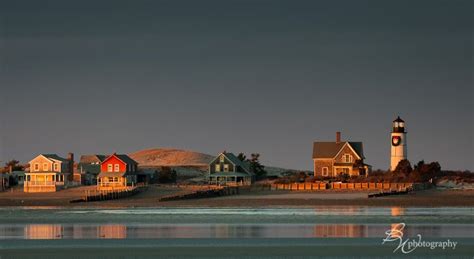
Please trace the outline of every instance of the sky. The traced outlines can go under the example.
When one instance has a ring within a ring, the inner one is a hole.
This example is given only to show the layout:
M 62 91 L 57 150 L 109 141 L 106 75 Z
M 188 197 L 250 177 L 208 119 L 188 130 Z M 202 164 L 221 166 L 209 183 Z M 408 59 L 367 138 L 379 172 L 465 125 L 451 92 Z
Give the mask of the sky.
M 335 141 L 335 131 L 341 131 L 343 140 L 363 142 L 366 162 L 380 169 L 389 169 L 391 122 L 399 115 L 405 120 L 408 133 L 408 158 L 413 164 L 420 160 L 439 161 L 443 169 L 474 170 L 473 1 L 363 1 L 200 0 L 138 1 L 20 1 L 0 1 L 0 162 L 15 158 L 25 163 L 40 153 L 74 154 L 106 153 L 128 153 L 147 148 L 170 147 L 214 154 L 225 150 L 229 152 L 260 153 L 263 164 L 294 169 L 312 169 L 312 141 Z

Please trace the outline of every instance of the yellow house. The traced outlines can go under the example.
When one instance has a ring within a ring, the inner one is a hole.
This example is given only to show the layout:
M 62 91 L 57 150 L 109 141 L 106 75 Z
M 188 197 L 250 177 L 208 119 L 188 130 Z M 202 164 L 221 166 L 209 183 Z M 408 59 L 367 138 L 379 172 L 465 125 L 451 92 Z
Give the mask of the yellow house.
M 29 172 L 25 172 L 24 192 L 55 192 L 64 187 L 68 182 L 72 175 L 74 158 L 72 153 L 70 153 L 68 159 L 62 158 L 55 154 L 40 154 L 29 162 L 30 168 Z

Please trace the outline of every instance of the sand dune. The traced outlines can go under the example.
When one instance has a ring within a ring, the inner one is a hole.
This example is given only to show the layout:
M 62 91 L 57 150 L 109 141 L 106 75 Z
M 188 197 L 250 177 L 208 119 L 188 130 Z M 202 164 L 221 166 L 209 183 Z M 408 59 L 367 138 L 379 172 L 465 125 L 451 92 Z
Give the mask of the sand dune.
M 207 165 L 213 158 L 213 156 L 197 152 L 190 151 L 177 149 L 165 148 L 156 148 L 152 149 L 148 149 L 139 151 L 129 154 L 129 156 L 138 162 L 140 166 L 148 166 L 152 167 L 159 166 L 200 166 Z

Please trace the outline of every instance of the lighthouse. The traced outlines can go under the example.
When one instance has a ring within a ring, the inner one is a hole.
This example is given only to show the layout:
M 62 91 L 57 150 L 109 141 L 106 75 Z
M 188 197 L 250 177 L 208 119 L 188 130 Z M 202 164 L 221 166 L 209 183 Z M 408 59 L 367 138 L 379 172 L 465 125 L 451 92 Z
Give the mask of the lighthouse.
M 390 171 L 394 171 L 400 161 L 407 158 L 407 140 L 405 128 L 405 122 L 398 116 L 393 122 L 391 136 L 391 162 Z

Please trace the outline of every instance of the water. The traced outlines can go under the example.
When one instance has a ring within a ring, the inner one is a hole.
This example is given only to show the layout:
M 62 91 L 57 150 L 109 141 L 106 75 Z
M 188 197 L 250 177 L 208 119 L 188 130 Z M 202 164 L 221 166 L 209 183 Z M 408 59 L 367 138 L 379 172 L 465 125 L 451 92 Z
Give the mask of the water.
M 145 257 L 159 250 L 158 256 L 181 254 L 186 257 L 186 251 L 194 251 L 193 257 L 215 255 L 223 257 L 269 255 L 280 249 L 280 255 L 294 256 L 298 254 L 311 256 L 322 251 L 314 248 L 324 248 L 328 255 L 351 256 L 369 251 L 374 251 L 374 256 L 389 255 L 393 256 L 393 245 L 381 246 L 381 241 L 386 235 L 386 231 L 397 227 L 397 223 L 405 223 L 406 227 L 403 232 L 405 238 L 413 238 L 419 235 L 425 240 L 452 240 L 460 243 L 455 251 L 440 251 L 444 256 L 469 257 L 474 249 L 474 209 L 461 207 L 457 208 L 418 208 L 334 206 L 330 207 L 298 208 L 156 208 L 110 209 L 31 208 L 0 208 L 0 254 L 24 257 L 44 255 L 51 257 L 60 256 L 52 252 L 58 249 L 89 257 L 97 254 L 97 248 L 116 256 L 126 255 L 139 246 Z M 439 254 L 429 254 L 435 251 L 418 249 L 416 256 L 428 255 L 432 257 Z

